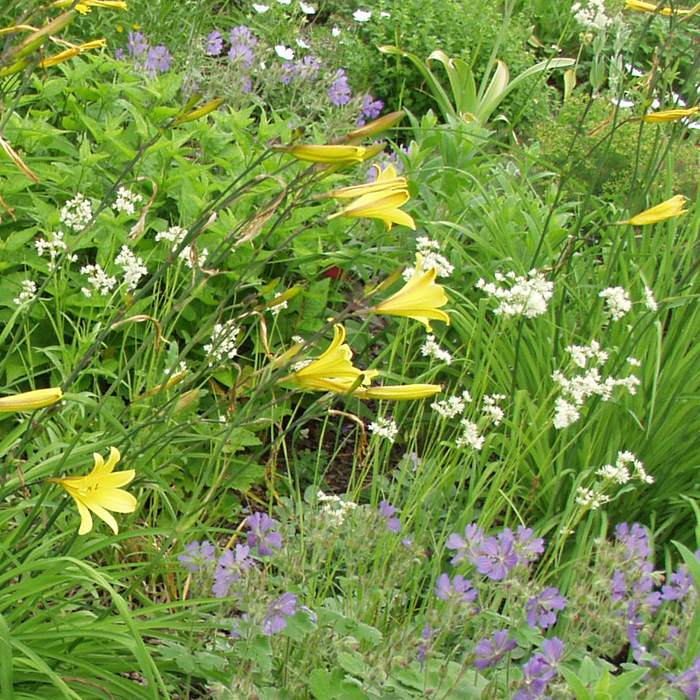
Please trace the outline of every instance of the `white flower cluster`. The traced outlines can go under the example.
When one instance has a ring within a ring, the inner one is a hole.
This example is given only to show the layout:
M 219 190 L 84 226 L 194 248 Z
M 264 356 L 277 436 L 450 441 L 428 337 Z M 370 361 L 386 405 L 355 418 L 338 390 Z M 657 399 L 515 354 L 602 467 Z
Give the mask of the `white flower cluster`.
M 553 420 L 554 427 L 558 429 L 566 428 L 578 420 L 580 416 L 579 409 L 590 396 L 598 396 L 604 401 L 609 401 L 615 387 L 623 387 L 632 395 L 636 394 L 637 387 L 641 382 L 634 374 L 624 378 L 607 377 L 603 380 L 599 367 L 605 364 L 609 354 L 600 349 L 600 344 L 593 340 L 589 346 L 571 346 L 567 348 L 575 364 L 585 371 L 569 379 L 560 371 L 556 369 L 551 378 L 559 385 L 562 395 L 555 400 L 555 412 Z
M 428 335 L 425 342 L 420 349 L 423 356 L 430 357 L 447 364 L 451 364 L 452 358 L 451 354 L 447 351 L 441 348 L 439 344 L 435 341 L 435 337 L 432 335 Z
M 365 22 L 371 19 L 372 13 L 371 11 L 367 11 L 359 9 L 353 13 L 353 18 L 358 22 Z
M 645 298 L 643 303 L 650 311 L 655 312 L 658 310 L 658 304 L 654 297 L 653 290 L 646 286 L 645 287 Z
M 141 278 L 149 272 L 140 257 L 137 257 L 125 244 L 115 259 L 115 264 L 122 266 L 124 275 L 124 282 L 126 283 L 128 290 L 134 290 L 137 286 Z
M 37 287 L 35 282 L 31 280 L 23 280 L 21 283 L 22 290 L 17 298 L 14 298 L 13 302 L 19 306 L 34 300 L 36 296 Z
M 233 320 L 229 320 L 224 324 L 215 324 L 211 337 L 211 343 L 204 345 L 205 352 L 211 357 L 209 367 L 222 362 L 227 359 L 232 360 L 237 356 L 238 352 L 236 341 L 240 331 Z
M 393 443 L 398 432 L 398 427 L 394 420 L 378 417 L 376 421 L 369 424 L 368 428 L 371 432 L 379 437 L 386 438 L 389 442 Z
M 495 394 L 493 395 L 483 395 L 483 401 L 482 412 L 489 422 L 496 426 L 500 424 L 504 417 L 504 412 L 502 408 L 498 406 L 498 402 L 505 399 L 505 395 L 499 394 Z
M 604 298 L 607 311 L 611 316 L 614 321 L 620 320 L 632 309 L 632 302 L 626 290 L 621 287 L 611 287 L 605 289 L 599 293 L 599 297 Z
M 279 314 L 281 310 L 288 308 L 288 300 L 284 300 L 276 304 L 269 307 L 270 312 L 275 316 Z M 281 296 L 281 292 L 275 293 L 275 299 Z
M 165 231 L 156 234 L 155 239 L 157 241 L 165 240 L 174 243 L 170 250 L 175 253 L 182 242 L 188 234 L 188 230 L 177 226 L 173 226 Z M 184 260 L 187 266 L 192 270 L 194 259 L 194 254 L 191 246 L 187 245 L 179 253 L 179 259 Z M 197 261 L 200 266 L 204 265 L 208 256 L 208 249 L 205 248 L 197 254 Z
M 655 483 L 653 477 L 647 473 L 642 462 L 636 458 L 634 454 L 628 451 L 619 451 L 614 465 L 609 464 L 602 467 L 596 471 L 596 474 L 606 479 L 618 484 L 625 484 L 635 477 L 647 484 Z M 634 473 L 632 474 L 628 468 L 629 463 L 634 466 Z
M 66 202 L 60 213 L 60 221 L 67 227 L 77 231 L 82 229 L 93 218 L 91 202 L 84 197 L 81 193 L 78 193 L 75 198 Z
M 423 262 L 422 269 L 425 271 L 435 269 L 437 277 L 446 277 L 452 274 L 454 267 L 440 252 L 441 248 L 440 243 L 427 237 L 418 237 L 416 241 L 417 245 L 417 250 L 423 257 Z M 407 267 L 403 273 L 403 277 L 407 282 L 412 276 L 416 267 Z
M 349 512 L 357 508 L 357 504 L 351 501 L 345 501 L 333 494 L 327 495 L 322 491 L 317 492 L 317 500 L 324 505 L 321 510 L 321 515 L 325 517 L 329 524 L 335 527 L 339 527 L 343 523 Z
M 607 15 L 604 0 L 587 0 L 584 4 L 577 2 L 572 5 L 572 12 L 574 12 L 574 17 L 577 22 L 583 26 L 589 29 L 598 31 L 603 30 L 611 24 L 613 20 Z
M 117 199 L 112 205 L 113 209 L 118 212 L 123 212 L 130 216 L 134 215 L 137 203 L 141 202 L 143 198 L 141 194 L 135 193 L 123 187 L 120 187 L 117 193 Z
M 187 366 L 186 361 L 181 361 L 178 366 L 178 367 L 173 374 L 176 375 L 184 373 L 187 371 Z M 171 368 L 164 368 L 164 374 L 168 377 L 171 373 Z
M 465 390 L 461 396 L 454 396 L 444 400 L 437 401 L 431 404 L 431 408 L 444 418 L 449 419 L 462 414 L 466 409 L 466 404 L 472 402 L 472 398 L 469 391 Z
M 81 292 L 88 298 L 92 297 L 93 290 L 103 296 L 108 295 L 117 284 L 116 276 L 108 276 L 99 264 L 91 264 L 81 268 L 80 273 L 88 275 L 88 282 L 93 289 L 86 287 L 81 287 Z
M 494 283 L 486 283 L 484 279 L 480 279 L 475 286 L 489 295 L 497 298 L 501 304 L 493 311 L 496 315 L 513 316 L 523 315 L 530 318 L 544 314 L 547 310 L 547 304 L 553 295 L 554 283 L 546 280 L 543 274 L 534 269 L 529 271 L 527 277 L 517 275 L 512 271 L 504 275 L 500 272 L 495 274 L 496 281 L 509 286 L 498 286 Z
M 576 503 L 585 507 L 589 507 L 593 510 L 599 509 L 601 505 L 610 501 L 611 497 L 607 495 L 585 487 L 579 487 L 577 490 L 577 495 L 575 499 Z
M 38 255 L 43 257 L 44 253 L 48 253 L 50 259 L 48 265 L 49 271 L 53 271 L 56 267 L 56 262 L 62 253 L 66 251 L 67 245 L 64 239 L 64 233 L 60 231 L 50 233 L 48 238 L 35 241 L 35 245 Z M 73 262 L 77 261 L 77 256 L 73 254 L 67 256 L 68 262 Z
M 478 451 L 482 449 L 485 442 L 485 437 L 479 435 L 477 424 L 467 419 L 462 419 L 461 423 L 463 427 L 463 431 L 460 437 L 457 438 L 456 442 L 457 448 L 470 447 L 475 450 Z

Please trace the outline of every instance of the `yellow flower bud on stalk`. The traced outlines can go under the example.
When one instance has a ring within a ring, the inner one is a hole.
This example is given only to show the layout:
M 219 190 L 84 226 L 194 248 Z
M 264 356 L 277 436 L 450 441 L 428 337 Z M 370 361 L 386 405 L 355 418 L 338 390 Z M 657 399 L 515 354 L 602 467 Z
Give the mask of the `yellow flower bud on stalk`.
M 680 109 L 664 110 L 645 114 L 641 118 L 642 121 L 650 123 L 661 123 L 679 120 L 696 114 L 700 111 L 700 107 L 696 106 L 690 108 Z
M 29 411 L 44 407 L 55 403 L 59 401 L 63 398 L 63 392 L 58 386 L 53 388 L 34 390 L 0 398 L 0 412 Z
M 688 199 L 682 195 L 677 195 L 662 203 L 642 212 L 627 220 L 616 222 L 618 224 L 629 224 L 634 226 L 638 226 L 654 224 L 670 218 L 674 218 L 685 214 L 688 210 L 684 208 Z

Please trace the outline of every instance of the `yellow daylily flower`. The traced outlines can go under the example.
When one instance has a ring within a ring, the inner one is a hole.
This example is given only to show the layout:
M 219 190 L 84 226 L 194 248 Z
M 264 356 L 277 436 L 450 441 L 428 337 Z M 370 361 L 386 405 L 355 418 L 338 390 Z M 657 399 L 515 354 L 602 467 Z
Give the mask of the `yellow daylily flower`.
M 328 221 L 342 216 L 354 218 L 376 218 L 385 222 L 388 231 L 393 223 L 407 226 L 414 230 L 417 228 L 414 219 L 408 214 L 398 208 L 409 200 L 410 196 L 407 190 L 399 189 L 400 190 L 378 191 L 363 195 L 340 211 L 327 217 Z
M 63 392 L 59 387 L 35 390 L 0 398 L 0 412 L 29 411 L 44 407 L 55 403 L 59 401 L 63 398 Z
M 358 163 L 368 159 L 367 153 L 368 149 L 365 147 L 353 145 L 327 145 L 305 144 L 306 145 L 288 146 L 273 146 L 273 150 L 284 152 L 288 153 L 300 160 L 316 163 L 331 164 Z
M 137 508 L 137 501 L 135 497 L 119 487 L 124 486 L 135 478 L 135 470 L 113 471 L 121 457 L 117 447 L 111 447 L 109 460 L 105 463 L 100 453 L 94 453 L 94 468 L 87 476 L 79 477 L 47 478 L 47 481 L 61 485 L 75 500 L 81 517 L 81 522 L 78 534 L 83 535 L 91 531 L 93 526 L 93 521 L 90 511 L 110 526 L 115 535 L 119 533 L 118 524 L 109 511 L 121 513 L 131 513 Z
M 396 170 L 393 166 L 389 166 L 384 170 L 375 165 L 374 167 L 379 171 L 375 182 L 365 184 L 345 187 L 333 190 L 321 196 L 343 199 L 358 197 L 371 193 L 404 190 L 408 187 L 408 180 L 404 177 L 398 177 Z
M 618 222 L 620 224 L 628 224 L 636 226 L 653 224 L 685 214 L 689 210 L 683 209 L 688 199 L 682 195 L 677 195 L 662 203 L 642 212 L 627 220 Z
M 345 328 L 340 324 L 335 324 L 334 329 L 334 339 L 326 351 L 318 358 L 314 360 L 281 381 L 288 380 L 306 388 L 346 392 L 361 378 L 361 384 L 368 384 L 378 374 L 377 370 L 360 370 L 352 365 L 352 351 L 345 342 Z
M 626 0 L 626 4 L 625 9 L 632 9 L 649 13 L 653 13 L 658 10 L 658 6 L 652 3 L 641 0 Z M 659 14 L 667 16 L 674 14 L 686 14 L 690 12 L 690 10 L 678 9 L 672 9 L 668 7 L 664 7 L 659 10 Z
M 641 117 L 642 121 L 650 123 L 660 123 L 674 121 L 697 114 L 700 110 L 700 107 L 696 106 L 690 108 L 682 109 L 663 110 L 646 114 Z
M 433 268 L 423 273 L 423 255 L 416 253 L 416 265 L 412 276 L 402 289 L 386 300 L 366 311 L 375 313 L 409 317 L 424 323 L 428 331 L 432 330 L 428 319 L 434 319 L 444 321 L 449 325 L 450 321 L 448 314 L 439 308 L 448 303 L 448 299 L 443 287 L 435 282 L 437 271 Z
M 395 385 L 365 388 L 360 387 L 353 392 L 354 396 L 365 399 L 406 400 L 420 399 L 432 396 L 442 391 L 442 385 L 415 383 L 417 384 Z
M 66 49 L 51 57 L 40 61 L 38 65 L 43 68 L 50 67 L 70 59 L 86 50 L 105 47 L 106 45 L 106 39 L 102 38 L 103 39 L 93 40 L 89 42 Z
M 92 6 L 116 9 L 128 10 L 128 4 L 122 0 L 82 0 L 76 5 L 75 9 L 82 14 L 86 14 L 91 11 Z M 54 7 L 65 7 L 71 5 L 74 0 L 56 0 L 49 6 Z

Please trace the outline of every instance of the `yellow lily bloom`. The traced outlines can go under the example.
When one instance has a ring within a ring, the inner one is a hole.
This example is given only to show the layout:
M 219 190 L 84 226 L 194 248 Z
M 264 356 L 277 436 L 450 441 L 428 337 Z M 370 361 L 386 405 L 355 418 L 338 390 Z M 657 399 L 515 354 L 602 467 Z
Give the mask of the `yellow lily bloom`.
M 404 177 L 398 177 L 394 166 L 389 166 L 383 171 L 375 165 L 379 172 L 374 182 L 365 184 L 345 187 L 333 190 L 322 196 L 328 197 L 328 196 L 341 199 L 358 197 L 377 192 L 384 192 L 398 190 L 405 190 L 408 186 L 408 180 Z
M 82 0 L 76 5 L 75 9 L 82 14 L 86 14 L 91 11 L 92 6 L 127 10 L 128 8 L 127 3 L 122 0 Z M 51 3 L 51 7 L 65 7 L 72 4 L 72 0 L 55 0 L 55 2 Z
M 369 149 L 363 146 L 349 145 L 327 145 L 305 144 L 306 145 L 288 146 L 273 146 L 273 150 L 284 152 L 288 153 L 300 160 L 316 163 L 332 164 L 359 163 L 372 156 L 367 154 Z
M 648 113 L 641 117 L 642 121 L 650 123 L 658 123 L 674 121 L 697 114 L 700 110 L 700 107 L 695 106 L 690 108 L 666 110 Z
M 118 449 L 111 446 L 109 460 L 105 463 L 100 453 L 94 453 L 94 468 L 87 476 L 81 477 L 48 478 L 47 481 L 60 484 L 76 501 L 81 520 L 79 535 L 84 535 L 92 530 L 93 520 L 90 511 L 110 526 L 115 535 L 119 533 L 118 524 L 109 511 L 121 513 L 131 513 L 137 508 L 137 501 L 135 497 L 119 487 L 124 486 L 135 478 L 135 470 L 113 471 L 121 457 Z
M 345 342 L 345 328 L 340 324 L 335 324 L 334 329 L 334 339 L 326 351 L 318 358 L 295 372 L 286 379 L 306 388 L 346 392 L 361 377 L 361 384 L 368 384 L 378 374 L 377 370 L 360 370 L 352 365 L 352 351 Z
M 409 200 L 410 196 L 407 190 L 400 189 L 398 190 L 378 191 L 363 195 L 340 211 L 327 217 L 328 221 L 342 216 L 354 218 L 376 218 L 385 222 L 388 231 L 393 223 L 407 226 L 414 230 L 417 228 L 414 219 L 408 214 L 398 208 Z
M 53 56 L 39 62 L 39 66 L 43 68 L 52 66 L 70 59 L 86 50 L 105 47 L 106 45 L 106 39 L 95 40 L 66 49 Z
M 688 200 L 682 195 L 677 195 L 662 203 L 642 212 L 627 220 L 619 222 L 621 224 L 628 224 L 636 226 L 654 224 L 670 218 L 674 218 L 685 214 L 688 210 L 683 208 Z
M 366 311 L 369 312 L 408 317 L 424 323 L 428 331 L 432 330 L 428 319 L 434 319 L 444 321 L 449 325 L 450 321 L 448 314 L 439 308 L 448 303 L 448 299 L 443 287 L 435 283 L 437 271 L 433 268 L 423 273 L 423 255 L 416 253 L 416 265 L 412 276 L 403 288 L 383 302 Z
M 653 13 L 658 10 L 658 6 L 652 3 L 641 0 L 626 0 L 626 4 L 625 9 L 632 9 L 649 13 Z M 673 9 L 666 7 L 664 7 L 659 10 L 659 14 L 667 16 L 674 14 L 686 14 L 690 12 L 690 10 L 677 9 Z
M 61 388 L 55 387 L 54 388 L 34 390 L 10 396 L 0 398 L 0 412 L 29 411 L 44 407 L 55 403 L 59 401 L 64 397 Z

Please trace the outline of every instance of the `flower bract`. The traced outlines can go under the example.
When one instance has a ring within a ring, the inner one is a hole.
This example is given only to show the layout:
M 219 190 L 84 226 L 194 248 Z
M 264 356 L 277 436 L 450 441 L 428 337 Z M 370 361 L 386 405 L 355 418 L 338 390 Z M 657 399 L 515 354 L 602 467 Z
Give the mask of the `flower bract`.
M 105 463 L 100 453 L 94 453 L 94 468 L 87 476 L 75 477 L 49 478 L 49 482 L 58 483 L 75 499 L 81 518 L 81 522 L 78 534 L 83 535 L 91 531 L 93 526 L 91 512 L 110 526 L 114 534 L 118 534 L 118 524 L 110 512 L 131 513 L 136 509 L 137 501 L 134 496 L 120 488 L 131 482 L 135 476 L 135 470 L 114 472 L 114 468 L 121 458 L 119 450 L 115 447 L 111 447 L 109 460 Z

